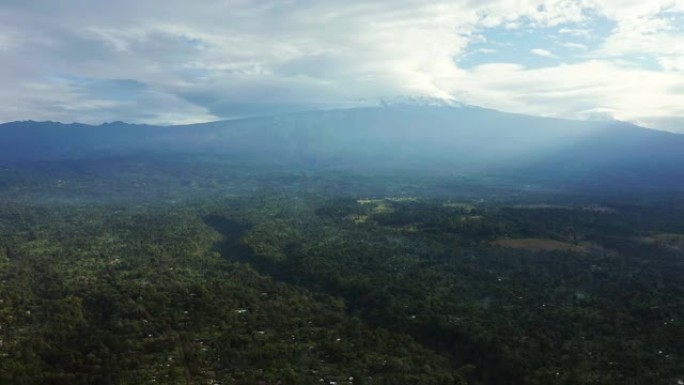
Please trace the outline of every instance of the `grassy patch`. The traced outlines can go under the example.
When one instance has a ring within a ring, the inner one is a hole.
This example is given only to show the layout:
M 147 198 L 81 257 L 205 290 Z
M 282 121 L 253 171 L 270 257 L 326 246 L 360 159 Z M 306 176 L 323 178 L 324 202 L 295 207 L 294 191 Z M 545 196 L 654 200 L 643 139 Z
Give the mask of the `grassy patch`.
M 519 239 L 500 239 L 492 242 L 492 244 L 498 246 L 506 248 L 530 250 L 533 251 L 566 251 L 582 253 L 587 251 L 584 246 L 548 239 L 540 238 L 523 238 Z

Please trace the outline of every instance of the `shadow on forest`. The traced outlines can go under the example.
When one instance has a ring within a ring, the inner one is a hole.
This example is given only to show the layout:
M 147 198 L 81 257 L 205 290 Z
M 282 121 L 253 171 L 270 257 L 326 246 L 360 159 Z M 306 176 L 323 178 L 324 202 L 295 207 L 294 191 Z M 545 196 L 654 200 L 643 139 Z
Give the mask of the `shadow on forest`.
M 348 305 L 348 311 L 358 315 L 367 325 L 409 335 L 422 345 L 449 358 L 455 368 L 463 368 L 469 379 L 469 383 L 498 385 L 502 384 L 513 385 L 521 383 L 523 370 L 499 355 L 496 348 L 479 342 L 438 318 L 428 320 L 424 322 L 407 324 L 401 317 L 397 317 L 389 303 L 381 298 L 369 299 L 368 293 L 358 288 L 341 286 L 334 282 L 323 280 L 302 268 L 298 261 L 302 255 L 296 244 L 289 244 L 285 249 L 286 258 L 280 261 L 255 254 L 252 249 L 241 241 L 243 234 L 249 230 L 249 226 L 219 215 L 211 215 L 203 218 L 204 222 L 222 235 L 222 240 L 216 243 L 214 249 L 227 259 L 238 262 L 247 263 L 261 274 L 269 275 L 275 280 L 301 287 L 306 289 L 344 298 Z
M 246 245 L 241 242 L 242 235 L 249 229 L 248 225 L 217 215 L 204 216 L 203 221 L 221 235 L 222 239 L 213 246 L 213 250 L 218 252 L 224 257 L 237 262 L 251 262 L 254 255 L 253 251 Z

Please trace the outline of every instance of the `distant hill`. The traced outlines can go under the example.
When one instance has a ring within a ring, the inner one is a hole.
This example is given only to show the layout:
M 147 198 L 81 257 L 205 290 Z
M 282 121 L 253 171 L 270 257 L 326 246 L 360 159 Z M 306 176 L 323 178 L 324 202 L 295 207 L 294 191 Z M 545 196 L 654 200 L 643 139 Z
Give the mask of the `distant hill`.
M 684 190 L 684 136 L 643 128 L 623 122 L 595 122 L 554 119 L 512 114 L 470 106 L 437 106 L 404 104 L 378 107 L 309 112 L 180 126 L 161 127 L 117 122 L 96 126 L 50 122 L 13 122 L 0 125 L 0 162 L 5 164 L 39 160 L 84 159 L 141 155 L 215 155 L 233 158 L 242 164 L 259 163 L 300 169 L 411 172 L 439 175 L 470 175 L 478 177 L 508 178 L 522 184 L 536 184 L 580 188 L 621 188 L 647 190 Z

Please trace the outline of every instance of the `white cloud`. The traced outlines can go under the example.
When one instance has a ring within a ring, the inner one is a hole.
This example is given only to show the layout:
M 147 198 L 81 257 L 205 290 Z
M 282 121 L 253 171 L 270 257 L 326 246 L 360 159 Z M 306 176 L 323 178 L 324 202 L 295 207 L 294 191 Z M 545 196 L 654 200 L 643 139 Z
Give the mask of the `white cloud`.
M 607 17 L 616 22 L 616 28 L 598 50 L 597 54 L 605 56 L 618 56 L 636 53 L 643 54 L 670 54 L 682 52 L 683 47 L 681 31 L 676 31 L 682 22 L 681 15 L 684 10 L 684 1 L 677 0 L 644 1 L 630 0 L 617 0 L 602 3 L 596 7 Z M 679 14 L 680 18 L 667 17 L 667 14 Z
M 567 42 L 562 44 L 564 47 L 575 50 L 588 50 L 588 49 L 587 45 L 578 43 L 571 42 Z
M 679 72 L 684 74 L 684 55 L 673 55 L 669 57 L 663 57 L 659 58 L 659 63 L 666 71 L 675 72 Z M 684 90 L 681 91 L 684 92 Z
M 562 28 L 557 31 L 561 34 L 564 34 L 574 36 L 587 38 L 591 36 L 591 30 L 587 29 L 569 28 Z
M 0 32 L 0 51 L 7 51 L 12 48 L 13 45 L 10 36 L 7 35 Z
M 673 123 L 668 123 L 668 117 L 677 117 L 684 113 L 684 78 L 679 75 L 620 66 L 608 61 L 591 60 L 587 62 L 571 65 L 564 64 L 540 69 L 527 69 L 521 66 L 501 64 L 492 64 L 476 67 L 464 77 L 462 86 L 473 91 L 468 93 L 468 101 L 475 104 L 498 108 L 508 111 L 555 117 L 592 119 L 609 117 L 619 120 L 636 122 L 644 125 L 677 131 L 682 131 L 673 118 Z
M 551 51 L 544 49 L 539 48 L 535 48 L 530 50 L 531 53 L 538 56 L 550 58 L 554 58 L 556 57 Z

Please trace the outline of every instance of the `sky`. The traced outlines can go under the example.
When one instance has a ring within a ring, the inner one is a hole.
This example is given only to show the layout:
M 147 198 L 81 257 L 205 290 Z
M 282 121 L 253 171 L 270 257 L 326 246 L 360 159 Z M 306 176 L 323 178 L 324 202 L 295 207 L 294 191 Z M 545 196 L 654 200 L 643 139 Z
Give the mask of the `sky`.
M 653 128 L 684 133 L 684 0 L 559 0 L 555 1 L 511 0 L 448 1 L 386 0 L 176 1 L 0 0 L 0 121 L 35 120 L 94 123 L 114 121 L 155 124 L 180 124 L 311 109 L 365 106 L 399 98 L 433 98 L 524 114 L 575 119 L 622 120 Z

